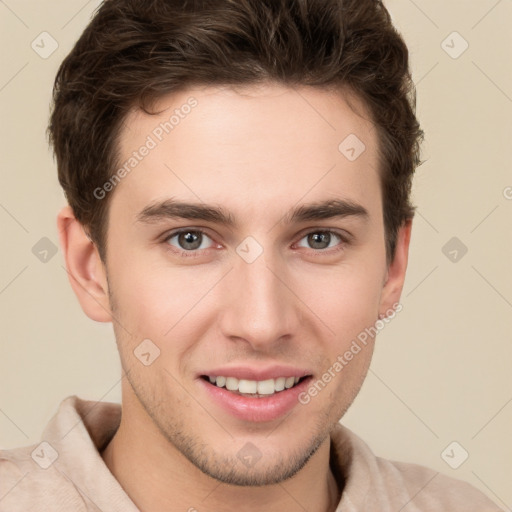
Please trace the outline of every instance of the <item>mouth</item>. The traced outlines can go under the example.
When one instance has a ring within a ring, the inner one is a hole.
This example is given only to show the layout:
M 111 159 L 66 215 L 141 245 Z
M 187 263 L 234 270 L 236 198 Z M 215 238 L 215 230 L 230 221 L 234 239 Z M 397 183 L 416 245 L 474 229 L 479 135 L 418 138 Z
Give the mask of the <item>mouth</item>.
M 271 422 L 287 416 L 293 410 L 297 410 L 299 414 L 304 414 L 304 407 L 297 408 L 301 403 L 299 398 L 305 391 L 313 379 L 313 373 L 305 367 L 295 367 L 288 365 L 273 364 L 265 366 L 227 366 L 215 368 L 204 369 L 197 374 L 196 381 L 199 385 L 199 393 L 204 395 L 214 407 L 218 407 L 228 415 L 244 422 L 258 423 Z
M 232 393 L 232 394 L 250 398 L 266 398 L 280 394 L 301 385 L 306 380 L 310 379 L 312 375 L 300 376 L 280 377 L 261 380 L 240 379 L 230 376 L 201 375 L 201 379 L 218 388 L 222 388 Z

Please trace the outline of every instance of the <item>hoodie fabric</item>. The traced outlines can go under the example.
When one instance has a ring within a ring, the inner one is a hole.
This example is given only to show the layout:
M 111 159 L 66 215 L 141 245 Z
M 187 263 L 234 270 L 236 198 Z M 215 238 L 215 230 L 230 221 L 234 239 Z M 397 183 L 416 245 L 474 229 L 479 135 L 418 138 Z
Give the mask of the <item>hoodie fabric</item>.
M 100 454 L 110 441 L 120 425 L 121 405 L 114 403 L 86 401 L 72 395 L 64 400 L 44 431 L 41 443 L 30 446 L 0 451 L 0 512 L 50 511 L 55 512 L 140 512 L 105 464 Z M 431 469 L 413 464 L 391 461 L 376 457 L 365 443 L 346 427 L 338 424 L 331 434 L 331 469 L 343 492 L 336 512 L 495 512 L 502 511 L 483 494 L 468 483 L 453 479 Z

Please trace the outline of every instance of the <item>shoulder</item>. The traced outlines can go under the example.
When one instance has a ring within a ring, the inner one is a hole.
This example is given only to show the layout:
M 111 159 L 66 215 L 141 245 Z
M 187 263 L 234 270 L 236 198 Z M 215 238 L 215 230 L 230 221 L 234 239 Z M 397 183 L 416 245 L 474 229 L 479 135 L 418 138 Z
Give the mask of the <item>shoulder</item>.
M 6 450 L 0 450 L 0 512 L 23 512 L 35 510 L 59 510 L 87 511 L 86 506 L 70 480 L 51 463 L 54 454 L 48 452 L 43 443 Z
M 334 459 L 337 470 L 344 482 L 344 490 L 338 511 L 353 510 L 405 510 L 412 512 L 501 512 L 500 508 L 476 488 L 466 482 L 449 477 L 442 473 L 420 465 L 390 460 L 375 456 L 366 443 L 349 429 L 340 424 L 332 432 Z
M 420 465 L 377 458 L 378 464 L 385 479 L 387 479 L 391 488 L 398 486 L 404 489 L 410 498 L 410 503 L 422 511 L 471 512 L 498 512 L 502 510 L 480 491 L 467 482 L 450 477 L 442 473 Z
M 105 474 L 107 470 L 101 466 L 102 462 L 98 453 L 96 443 L 102 447 L 118 423 L 120 415 L 120 408 L 119 404 L 101 403 L 83 400 L 75 396 L 64 398 L 57 411 L 46 426 L 43 433 L 42 442 L 26 446 L 0 450 L 0 512 L 23 512 L 35 510 L 70 511 L 87 511 L 90 504 L 86 487 L 103 468 Z

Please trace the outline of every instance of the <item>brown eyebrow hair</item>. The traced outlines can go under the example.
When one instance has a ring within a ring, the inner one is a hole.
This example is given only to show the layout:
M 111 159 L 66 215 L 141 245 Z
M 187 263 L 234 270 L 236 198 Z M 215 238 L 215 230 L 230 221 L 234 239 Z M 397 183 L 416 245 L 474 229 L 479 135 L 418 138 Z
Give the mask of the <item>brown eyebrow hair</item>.
M 207 221 L 235 228 L 237 223 L 233 215 L 226 211 L 222 207 L 200 203 L 181 202 L 174 199 L 167 199 L 147 206 L 137 215 L 137 222 L 150 223 L 165 219 L 175 218 Z M 334 199 L 305 204 L 293 209 L 283 216 L 280 221 L 281 224 L 289 224 L 333 218 L 356 217 L 367 219 L 369 215 L 368 210 L 361 205 L 348 200 Z

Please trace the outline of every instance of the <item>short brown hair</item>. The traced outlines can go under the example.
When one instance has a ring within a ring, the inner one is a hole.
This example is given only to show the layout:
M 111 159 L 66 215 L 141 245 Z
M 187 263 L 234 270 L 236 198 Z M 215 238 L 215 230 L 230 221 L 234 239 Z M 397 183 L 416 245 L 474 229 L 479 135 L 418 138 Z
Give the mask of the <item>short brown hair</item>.
M 344 87 L 355 93 L 368 110 L 377 129 L 387 257 L 389 262 L 394 255 L 398 228 L 415 213 L 409 199 L 413 172 L 420 163 L 419 151 L 423 133 L 415 116 L 415 89 L 410 75 L 407 48 L 402 38 L 393 26 L 389 13 L 379 0 L 105 0 L 61 66 L 55 80 L 52 111 L 48 131 L 57 161 L 59 180 L 77 219 L 88 231 L 105 262 L 109 195 L 100 201 L 92 192 L 109 180 L 118 165 L 118 139 L 124 119 L 131 108 L 139 107 L 146 111 L 151 102 L 167 94 L 198 85 L 247 85 L 271 81 L 290 86 L 308 85 L 321 88 Z

